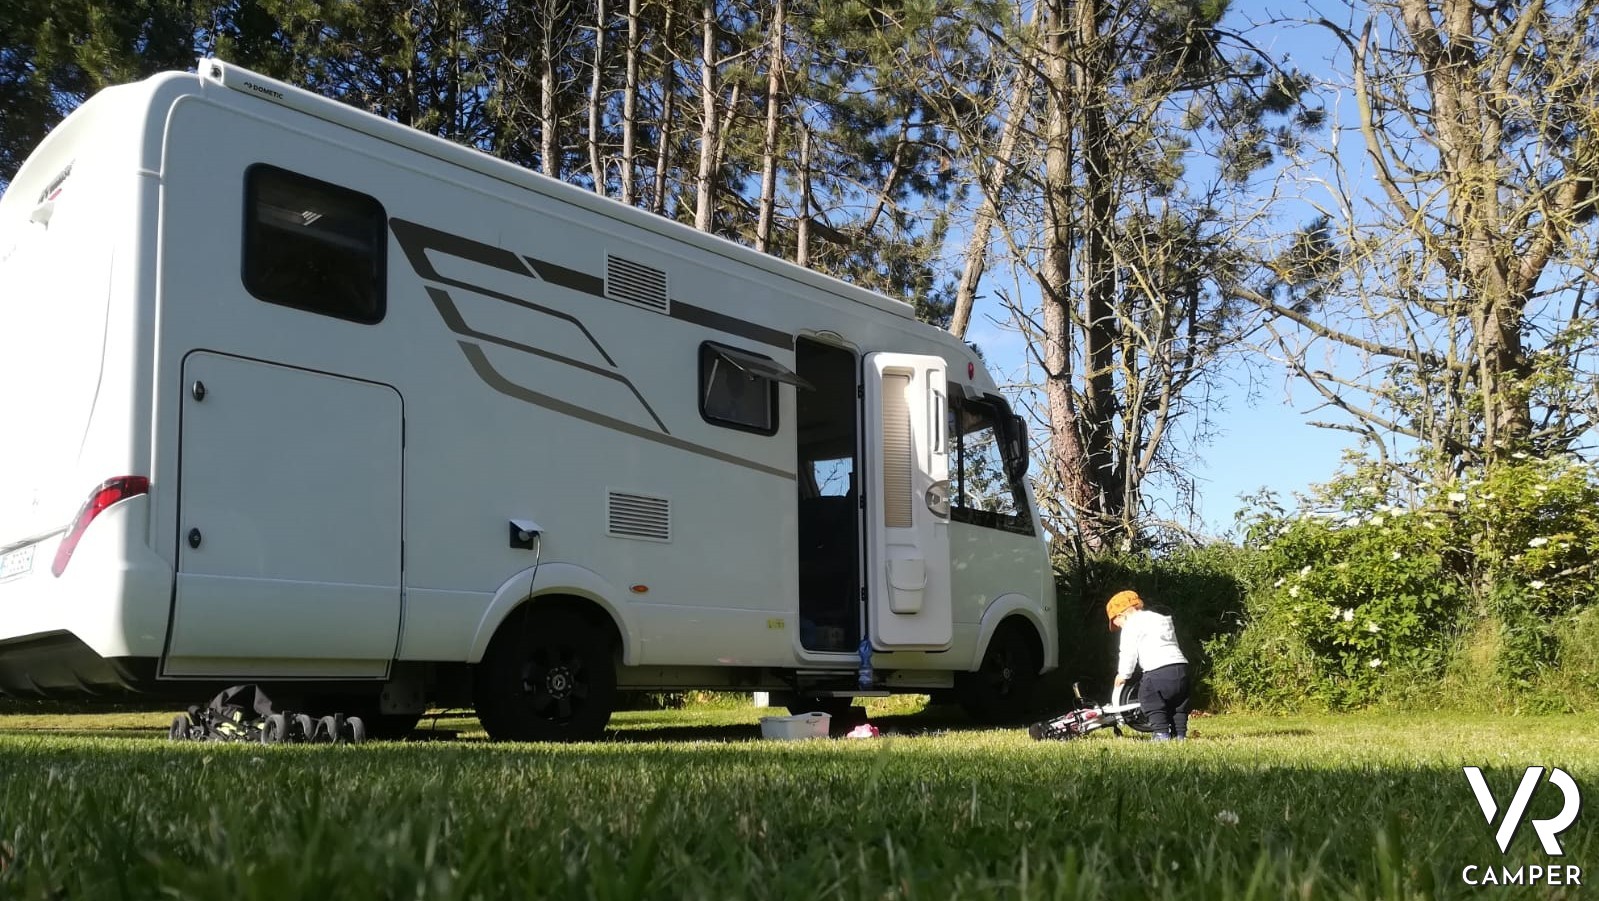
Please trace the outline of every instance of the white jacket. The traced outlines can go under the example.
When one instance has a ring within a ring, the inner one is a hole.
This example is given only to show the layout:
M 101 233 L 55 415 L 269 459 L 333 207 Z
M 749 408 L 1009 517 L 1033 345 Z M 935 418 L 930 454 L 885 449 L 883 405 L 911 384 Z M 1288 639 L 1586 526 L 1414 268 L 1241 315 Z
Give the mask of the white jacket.
M 1117 678 L 1127 679 L 1139 668 L 1146 672 L 1168 665 L 1188 662 L 1177 644 L 1172 617 L 1144 609 L 1133 609 L 1128 611 L 1122 625 Z

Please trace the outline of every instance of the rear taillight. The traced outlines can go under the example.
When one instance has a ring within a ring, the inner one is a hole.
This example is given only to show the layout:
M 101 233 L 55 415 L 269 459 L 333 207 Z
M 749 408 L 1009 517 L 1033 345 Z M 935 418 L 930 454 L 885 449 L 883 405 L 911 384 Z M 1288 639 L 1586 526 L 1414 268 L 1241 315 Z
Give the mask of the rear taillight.
M 87 528 L 99 514 L 116 503 L 125 499 L 146 494 L 149 489 L 149 479 L 142 476 L 124 476 L 108 480 L 96 489 L 78 513 L 58 549 L 52 568 L 53 574 L 58 577 L 62 575 Z

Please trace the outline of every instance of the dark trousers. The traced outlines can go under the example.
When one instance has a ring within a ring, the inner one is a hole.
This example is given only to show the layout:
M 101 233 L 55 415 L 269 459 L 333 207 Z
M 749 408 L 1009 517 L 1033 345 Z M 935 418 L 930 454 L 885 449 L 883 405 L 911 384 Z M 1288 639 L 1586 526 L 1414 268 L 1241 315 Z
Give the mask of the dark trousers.
M 1139 687 L 1139 698 L 1141 707 L 1156 735 L 1170 734 L 1176 737 L 1186 737 L 1188 716 L 1190 709 L 1190 691 L 1191 687 L 1186 664 L 1173 664 L 1145 672 Z

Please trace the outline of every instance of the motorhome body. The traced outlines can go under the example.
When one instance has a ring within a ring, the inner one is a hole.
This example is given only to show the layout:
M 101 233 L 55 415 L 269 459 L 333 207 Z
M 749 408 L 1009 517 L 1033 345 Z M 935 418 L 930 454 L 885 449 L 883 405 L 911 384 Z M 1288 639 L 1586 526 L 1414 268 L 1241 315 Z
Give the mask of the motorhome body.
M 494 735 L 537 738 L 596 734 L 618 687 L 779 689 L 802 699 L 956 687 L 975 711 L 1012 714 L 1031 677 L 1056 665 L 1052 578 L 1025 473 L 1026 434 L 970 348 L 914 318 L 907 306 L 218 61 L 202 59 L 198 75 L 169 74 L 102 92 L 66 119 L 29 158 L 0 201 L 0 365 L 7 391 L 0 491 L 0 692 L 37 697 L 136 690 L 197 697 L 221 682 L 256 681 L 308 697 L 367 698 L 403 722 L 430 703 L 475 704 Z M 858 684 L 861 640 L 868 641 L 876 680 Z

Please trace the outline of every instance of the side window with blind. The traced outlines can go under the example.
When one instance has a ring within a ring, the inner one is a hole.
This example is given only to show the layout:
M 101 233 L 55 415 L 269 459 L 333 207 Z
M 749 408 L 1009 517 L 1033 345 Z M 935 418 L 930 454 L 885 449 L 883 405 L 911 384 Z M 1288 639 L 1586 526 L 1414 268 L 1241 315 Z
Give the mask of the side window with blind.
M 950 459 L 951 501 L 951 520 L 1030 535 L 1034 533 L 1022 481 L 1009 475 L 1017 470 L 1017 461 L 1008 459 L 1003 429 L 1010 412 L 999 399 L 972 399 L 962 397 L 960 389 L 952 384 L 950 391 L 950 433 L 953 437 Z
M 375 324 L 383 319 L 386 307 L 386 217 L 382 205 L 371 196 L 272 166 L 257 163 L 245 172 L 243 280 L 248 291 L 259 300 L 360 323 Z

